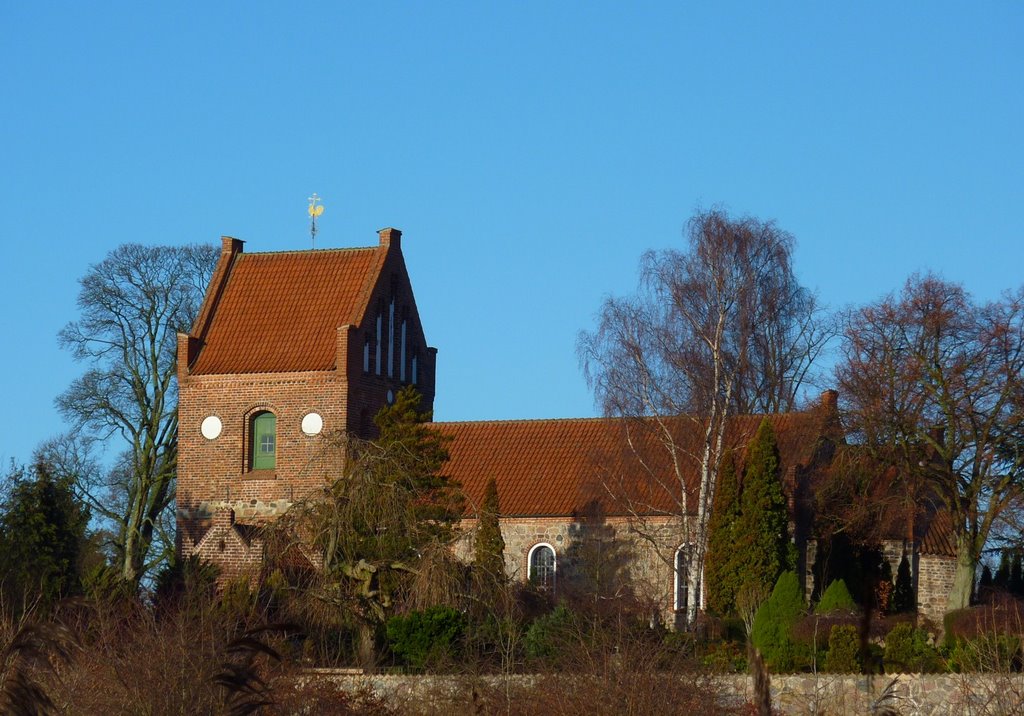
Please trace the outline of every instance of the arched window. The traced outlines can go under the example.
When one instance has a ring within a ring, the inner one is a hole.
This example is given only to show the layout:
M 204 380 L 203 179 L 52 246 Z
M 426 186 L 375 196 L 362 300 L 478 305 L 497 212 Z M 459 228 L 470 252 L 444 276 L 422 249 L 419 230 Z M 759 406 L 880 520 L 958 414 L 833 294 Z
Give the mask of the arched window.
M 551 544 L 541 543 L 534 546 L 530 551 L 528 557 L 528 577 L 529 581 L 542 589 L 554 589 L 556 569 L 556 556 Z
M 265 411 L 254 414 L 251 425 L 251 459 L 250 464 L 252 470 L 273 470 L 276 465 L 276 416 L 272 412 Z
M 690 565 L 692 550 L 692 545 L 682 545 L 676 550 L 674 564 L 674 575 L 675 585 L 674 594 L 675 610 L 681 612 L 687 612 L 690 596 L 689 587 Z M 699 578 L 696 585 L 696 592 L 693 596 L 696 601 L 697 608 L 701 607 L 701 582 Z
M 688 584 L 689 580 L 688 559 L 687 551 L 684 547 L 680 547 L 675 554 L 674 576 L 675 582 L 675 590 L 674 607 L 676 611 L 686 611 L 688 604 Z

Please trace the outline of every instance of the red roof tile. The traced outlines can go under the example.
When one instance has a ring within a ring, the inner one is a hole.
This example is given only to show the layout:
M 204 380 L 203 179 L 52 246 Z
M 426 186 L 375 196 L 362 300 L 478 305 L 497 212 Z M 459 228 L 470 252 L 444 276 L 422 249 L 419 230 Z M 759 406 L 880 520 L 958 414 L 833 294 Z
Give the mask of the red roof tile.
M 942 510 L 935 513 L 929 522 L 920 543 L 920 550 L 921 554 L 955 557 L 957 554 L 952 517 L 948 510 Z
M 460 483 L 467 497 L 467 512 L 472 514 L 481 503 L 487 482 L 492 478 L 496 480 L 502 516 L 565 516 L 583 512 L 590 501 L 599 499 L 606 514 L 625 514 L 627 502 L 650 514 L 675 514 L 678 510 L 674 474 L 666 450 L 658 445 L 653 422 L 617 419 L 540 420 L 439 423 L 434 426 L 452 438 L 446 474 Z M 820 411 L 769 416 L 778 438 L 783 474 L 809 462 L 822 428 Z M 703 434 L 698 424 L 689 418 L 680 417 L 667 420 L 668 431 L 685 452 L 681 471 L 689 491 L 689 506 L 694 506 L 699 464 L 695 456 Z M 763 416 L 738 416 L 730 421 L 726 443 L 742 452 L 754 434 Z
M 198 356 L 191 368 L 191 374 L 212 374 L 330 370 L 336 368 L 337 330 L 342 325 L 358 323 L 368 298 L 368 292 L 383 262 L 385 250 L 369 248 L 245 254 L 235 255 L 224 289 L 211 313 L 213 319 L 199 337 L 202 342 Z

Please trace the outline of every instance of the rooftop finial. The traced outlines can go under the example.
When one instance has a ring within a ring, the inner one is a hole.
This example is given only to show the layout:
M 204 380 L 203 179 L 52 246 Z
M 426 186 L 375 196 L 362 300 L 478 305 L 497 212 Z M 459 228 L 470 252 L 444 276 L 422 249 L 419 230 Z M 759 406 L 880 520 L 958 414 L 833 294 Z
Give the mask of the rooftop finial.
M 320 197 L 315 192 L 308 198 L 309 204 L 308 209 L 308 213 L 311 219 L 311 237 L 312 247 L 315 248 L 315 236 L 317 232 L 316 221 L 319 216 L 324 212 L 324 207 L 321 203 Z

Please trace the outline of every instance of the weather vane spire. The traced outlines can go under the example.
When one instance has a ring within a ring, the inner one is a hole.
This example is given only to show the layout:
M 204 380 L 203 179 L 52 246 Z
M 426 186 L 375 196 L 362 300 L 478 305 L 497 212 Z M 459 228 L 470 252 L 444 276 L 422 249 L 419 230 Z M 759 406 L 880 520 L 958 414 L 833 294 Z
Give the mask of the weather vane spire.
M 308 213 L 311 219 L 311 224 L 310 228 L 312 245 L 315 249 L 315 237 L 317 230 L 316 221 L 318 217 L 322 215 L 324 211 L 324 207 L 321 202 L 321 198 L 315 192 L 308 199 L 309 203 L 308 208 Z

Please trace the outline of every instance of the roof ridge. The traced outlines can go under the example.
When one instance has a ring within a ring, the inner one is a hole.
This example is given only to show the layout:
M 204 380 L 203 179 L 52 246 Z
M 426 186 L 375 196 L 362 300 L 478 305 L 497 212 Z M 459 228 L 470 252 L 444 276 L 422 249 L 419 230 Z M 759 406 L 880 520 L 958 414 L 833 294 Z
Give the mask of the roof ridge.
M 434 421 L 432 425 L 469 425 L 473 424 L 482 425 L 522 423 L 567 422 L 592 422 L 622 420 L 623 418 L 619 416 L 593 416 L 589 417 L 534 418 L 510 419 L 461 420 L 463 421 Z
M 373 246 L 368 246 L 364 247 L 338 247 L 315 249 L 291 249 L 272 251 L 250 252 L 244 252 L 239 255 L 248 257 L 291 254 L 330 253 L 355 252 L 358 251 L 374 251 L 379 247 Z
M 699 420 L 698 415 L 682 414 L 655 416 L 600 416 L 578 417 L 542 418 L 524 418 L 469 420 L 441 421 L 434 421 L 434 425 L 500 424 L 519 423 L 564 422 L 639 420 L 647 420 L 656 418 L 685 419 Z M 812 417 L 811 411 L 791 411 L 783 413 L 747 413 L 730 415 L 728 420 L 734 420 L 740 418 L 773 418 L 795 416 Z

